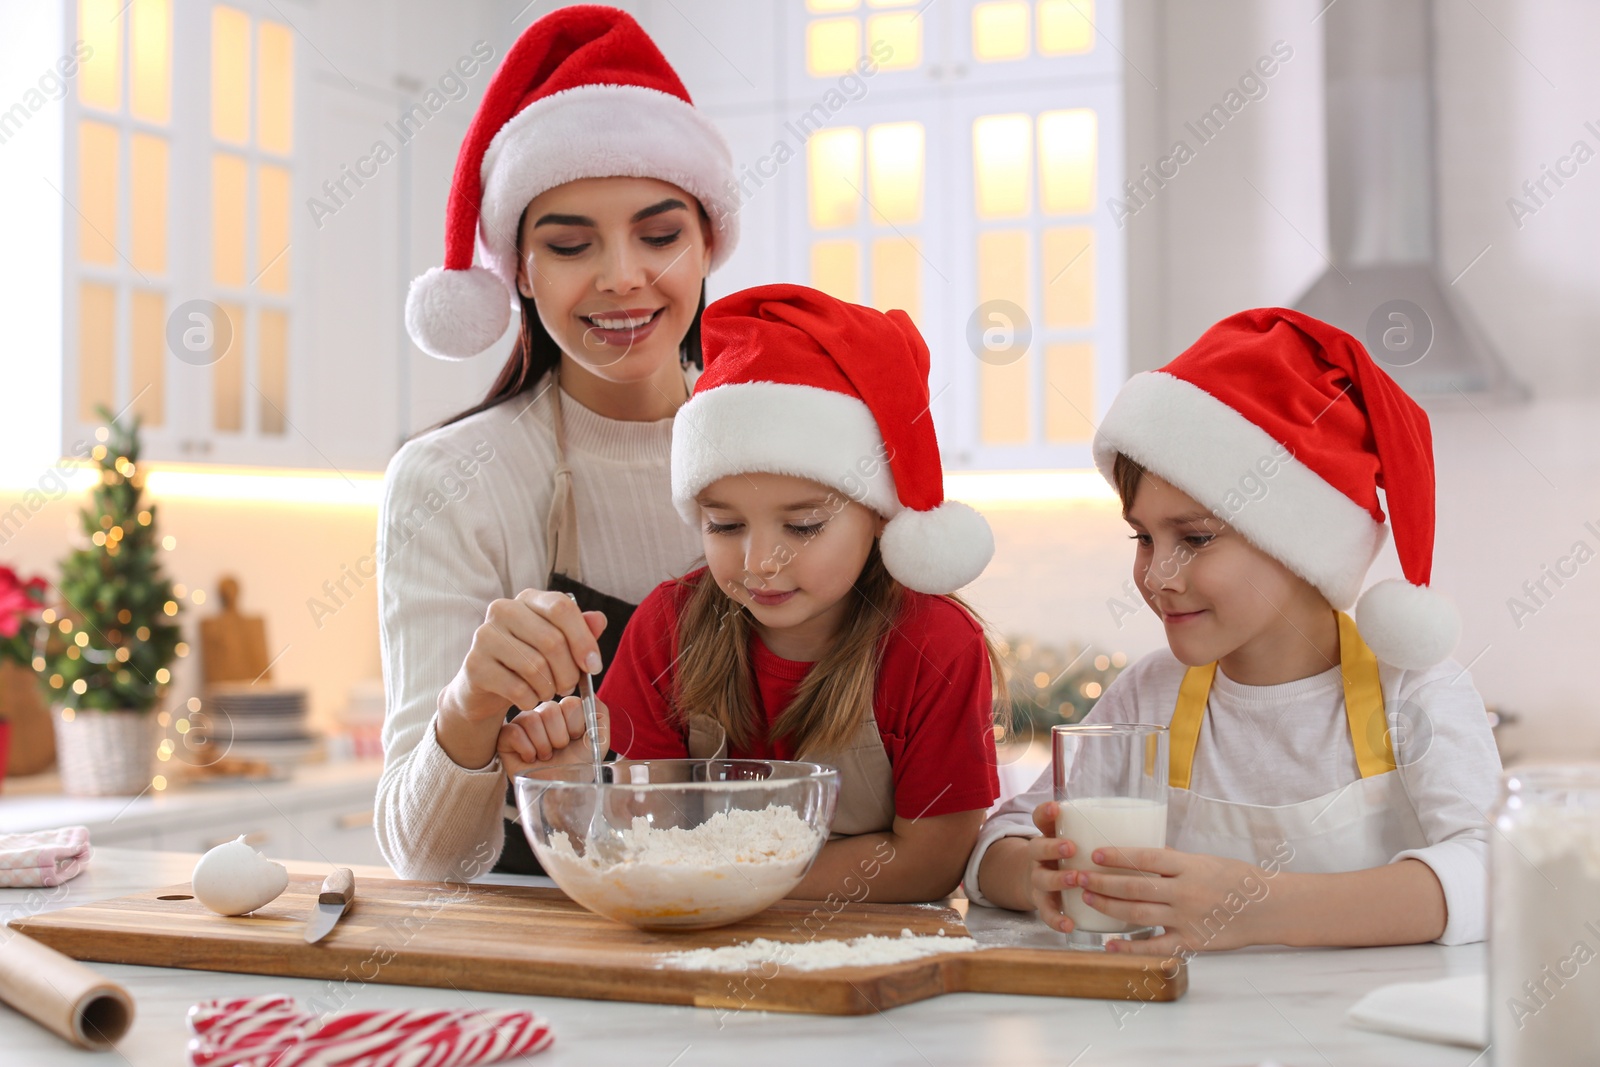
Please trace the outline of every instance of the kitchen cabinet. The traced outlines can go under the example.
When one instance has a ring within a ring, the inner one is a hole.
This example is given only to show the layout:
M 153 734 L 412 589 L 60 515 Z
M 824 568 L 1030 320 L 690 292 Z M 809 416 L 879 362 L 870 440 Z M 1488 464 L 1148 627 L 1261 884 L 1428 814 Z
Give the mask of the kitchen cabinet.
M 154 0 L 131 7 L 128 20 L 111 0 L 61 4 L 66 40 L 83 39 L 92 55 L 67 91 L 60 122 L 64 254 L 54 298 L 62 316 L 62 452 L 93 438 L 100 406 L 143 418 L 145 460 L 345 471 L 380 471 L 403 439 L 480 397 L 497 367 L 434 367 L 405 337 L 402 306 L 411 277 L 441 262 L 445 195 L 460 139 L 512 32 L 490 0 L 458 4 L 231 0 L 226 4 Z M 458 60 L 490 54 L 463 77 Z M 164 86 L 152 111 L 148 83 Z

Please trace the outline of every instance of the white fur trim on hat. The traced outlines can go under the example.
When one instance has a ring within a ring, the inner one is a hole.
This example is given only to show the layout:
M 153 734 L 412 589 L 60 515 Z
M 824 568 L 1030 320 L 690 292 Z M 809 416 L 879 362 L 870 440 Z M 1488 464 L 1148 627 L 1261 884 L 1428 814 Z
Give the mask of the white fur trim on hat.
M 901 509 L 880 431 L 866 403 L 845 394 L 808 385 L 750 382 L 725 384 L 696 394 L 677 412 L 673 427 L 671 470 L 673 501 L 687 522 L 698 525 L 699 513 L 695 498 L 707 486 L 726 476 L 751 472 L 770 472 L 806 478 L 834 488 L 884 517 L 893 518 Z
M 992 531 L 983 516 L 964 503 L 946 500 L 930 511 L 903 510 L 887 523 L 880 540 L 880 549 L 886 568 L 897 581 L 915 591 L 931 594 L 951 593 L 967 585 L 979 576 L 993 557 L 994 543 Z
M 1355 610 L 1355 620 L 1362 637 L 1380 661 L 1408 670 L 1424 670 L 1446 659 L 1454 650 L 1460 636 L 1461 623 L 1454 606 L 1442 595 L 1426 587 L 1412 585 L 1400 579 L 1386 579 L 1375 584 L 1361 595 Z
M 435 267 L 414 279 L 408 291 L 405 307 L 405 321 L 408 333 L 423 351 L 437 358 L 459 361 L 477 355 L 503 336 L 511 321 L 513 303 L 503 283 L 495 274 L 476 266 L 464 271 Z
M 1119 451 L 1199 502 L 1262 550 L 1314 585 L 1338 610 L 1347 610 L 1357 601 L 1366 573 L 1388 536 L 1388 527 L 1295 458 L 1287 448 L 1229 406 L 1193 384 L 1161 371 L 1134 375 L 1117 395 L 1094 440 L 1094 459 L 1105 479 L 1113 482 L 1113 461 Z
M 567 89 L 531 104 L 509 120 L 496 134 L 484 156 L 480 173 L 483 187 L 477 240 L 479 259 L 514 292 L 518 258 L 516 243 L 519 222 L 530 201 L 543 192 L 577 179 L 597 177 L 647 177 L 677 185 L 698 199 L 713 224 L 712 269 L 725 262 L 737 243 L 739 205 L 731 152 L 717 127 L 694 106 L 672 95 L 644 87 L 597 84 Z

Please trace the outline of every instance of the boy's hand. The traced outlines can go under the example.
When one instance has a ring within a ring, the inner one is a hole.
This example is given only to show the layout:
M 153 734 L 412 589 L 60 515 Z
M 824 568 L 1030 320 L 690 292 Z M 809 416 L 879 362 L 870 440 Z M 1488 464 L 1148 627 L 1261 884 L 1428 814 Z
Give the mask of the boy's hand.
M 592 751 L 587 739 L 581 699 L 570 695 L 558 701 L 546 701 L 529 710 L 525 710 L 500 728 L 496 749 L 507 777 L 511 778 L 532 767 L 557 766 L 592 761 Z M 596 698 L 602 750 L 609 740 L 609 714 L 607 706 Z
M 1152 848 L 1109 848 L 1096 849 L 1091 859 L 1102 866 L 1122 869 L 1128 873 L 1085 871 L 1060 872 L 1061 885 L 1084 888 L 1084 902 L 1107 915 L 1133 924 L 1165 927 L 1163 935 L 1140 941 L 1113 941 L 1107 945 L 1108 951 L 1162 956 L 1232 948 L 1275 941 L 1268 928 L 1268 909 L 1264 903 L 1270 890 L 1270 876 L 1254 864 L 1210 855 Z
M 1066 886 L 1058 861 L 1076 855 L 1076 844 L 1070 840 L 1056 837 L 1060 805 L 1053 801 L 1038 805 L 1033 814 L 1034 823 L 1043 835 L 1028 841 L 1028 895 L 1040 920 L 1052 929 L 1068 933 L 1075 927 L 1062 911 L 1061 889 Z

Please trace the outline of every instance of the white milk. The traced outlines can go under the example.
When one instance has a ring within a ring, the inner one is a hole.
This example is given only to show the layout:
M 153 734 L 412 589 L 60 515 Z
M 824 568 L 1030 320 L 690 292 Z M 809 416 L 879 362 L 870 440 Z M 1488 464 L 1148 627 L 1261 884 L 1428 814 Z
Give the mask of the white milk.
M 1104 867 L 1092 862 L 1091 857 L 1095 849 L 1105 847 L 1132 848 L 1161 848 L 1166 842 L 1167 803 L 1161 801 L 1119 797 L 1096 797 L 1059 802 L 1058 835 L 1073 841 L 1077 847 L 1074 857 L 1060 861 L 1062 869 L 1100 871 L 1128 875 L 1128 870 Z M 1106 915 L 1083 903 L 1081 888 L 1063 890 L 1064 912 L 1080 930 L 1099 933 L 1122 933 L 1137 927 Z

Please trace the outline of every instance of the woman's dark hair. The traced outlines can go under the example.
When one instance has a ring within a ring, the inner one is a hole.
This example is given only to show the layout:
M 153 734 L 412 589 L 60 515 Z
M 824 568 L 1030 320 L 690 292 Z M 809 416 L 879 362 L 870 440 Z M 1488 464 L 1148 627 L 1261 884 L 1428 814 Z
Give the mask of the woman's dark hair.
M 542 325 L 533 299 L 518 294 L 521 310 L 521 327 L 515 347 L 484 399 L 475 405 L 429 428 L 422 433 L 447 426 L 489 409 L 532 389 L 550 372 L 560 365 L 561 348 Z M 701 319 L 707 304 L 706 285 L 703 280 L 698 306 L 680 347 L 680 359 L 684 366 L 693 365 L 698 369 L 704 369 L 701 343 Z M 519 223 L 517 248 L 521 248 Z M 700 213 L 703 220 L 707 218 L 702 206 Z

